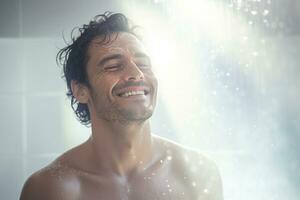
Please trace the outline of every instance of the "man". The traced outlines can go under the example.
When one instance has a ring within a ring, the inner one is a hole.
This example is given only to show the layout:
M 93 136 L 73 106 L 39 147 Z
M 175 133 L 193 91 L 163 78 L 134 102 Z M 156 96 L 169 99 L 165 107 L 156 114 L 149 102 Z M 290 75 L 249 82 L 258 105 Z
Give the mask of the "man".
M 151 134 L 149 120 L 155 108 L 157 89 L 157 81 L 152 71 L 150 59 L 142 43 L 134 33 L 125 15 L 106 13 L 97 17 L 87 25 L 84 25 L 80 30 L 80 35 L 68 46 L 60 51 L 57 58 L 63 61 L 64 71 L 72 106 L 79 120 L 84 124 L 91 124 L 92 134 L 86 142 L 66 152 L 49 165 L 34 174 L 26 181 L 21 194 L 21 200 L 160 200 L 171 199 L 200 200 L 223 200 L 221 182 L 219 174 L 215 164 L 204 156 L 198 153 L 167 140 Z

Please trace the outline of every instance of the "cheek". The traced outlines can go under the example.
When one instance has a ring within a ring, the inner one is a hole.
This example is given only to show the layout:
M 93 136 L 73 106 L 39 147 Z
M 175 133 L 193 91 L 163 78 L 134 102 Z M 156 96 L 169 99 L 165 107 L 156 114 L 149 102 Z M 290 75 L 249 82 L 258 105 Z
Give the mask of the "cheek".
M 157 95 L 158 85 L 158 81 L 154 74 L 152 74 L 146 77 L 148 80 L 148 82 L 151 86 L 153 93 L 153 98 L 155 99 Z
M 145 76 L 154 81 L 154 80 L 157 81 L 156 79 L 157 79 L 154 73 L 150 68 L 149 70 L 147 70 L 143 71 L 144 75 Z
M 148 78 L 151 82 L 155 88 L 155 90 L 158 84 L 158 81 L 155 75 L 153 74 L 155 73 L 152 73 L 147 76 Z
M 117 84 L 119 79 L 113 76 L 108 76 L 104 77 L 104 75 L 102 78 L 97 80 L 95 83 L 95 88 L 97 88 L 99 92 L 98 93 L 103 96 L 99 98 L 113 99 L 113 89 Z
M 118 79 L 116 76 L 108 74 L 102 73 L 104 74 L 100 74 L 96 76 L 95 77 L 93 83 L 94 87 L 102 88 L 106 90 L 114 85 L 115 85 Z

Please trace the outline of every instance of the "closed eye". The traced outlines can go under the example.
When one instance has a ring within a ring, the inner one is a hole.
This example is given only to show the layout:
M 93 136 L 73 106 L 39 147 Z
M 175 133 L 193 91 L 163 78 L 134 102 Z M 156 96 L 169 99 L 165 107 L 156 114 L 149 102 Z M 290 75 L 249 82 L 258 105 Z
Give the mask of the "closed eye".
M 145 63 L 137 63 L 137 66 L 142 68 L 146 68 L 150 67 L 150 65 Z
M 149 59 L 140 59 L 136 61 L 136 65 L 140 68 L 151 68 L 151 63 Z
M 122 64 L 115 64 L 117 65 L 113 65 L 105 67 L 104 68 L 105 71 L 114 71 L 118 70 L 122 68 Z

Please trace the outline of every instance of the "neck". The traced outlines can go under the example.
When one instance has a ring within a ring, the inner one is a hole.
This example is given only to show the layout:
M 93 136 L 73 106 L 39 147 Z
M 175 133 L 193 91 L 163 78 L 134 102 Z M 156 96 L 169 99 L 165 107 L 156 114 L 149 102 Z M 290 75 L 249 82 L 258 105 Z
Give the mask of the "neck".
M 124 176 L 134 171 L 144 168 L 146 168 L 147 164 L 151 162 L 152 154 L 152 140 L 150 127 L 148 119 L 144 122 L 124 124 L 116 121 L 115 122 L 100 120 L 98 118 L 97 122 L 92 122 L 92 135 L 89 140 L 92 145 L 92 156 L 96 161 L 97 168 L 106 172 Z

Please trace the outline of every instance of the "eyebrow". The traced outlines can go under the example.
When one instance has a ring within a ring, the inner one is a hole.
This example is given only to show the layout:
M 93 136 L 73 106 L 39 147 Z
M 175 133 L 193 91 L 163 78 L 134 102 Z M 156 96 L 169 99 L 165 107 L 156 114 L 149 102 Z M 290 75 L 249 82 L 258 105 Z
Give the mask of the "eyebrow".
M 109 55 L 102 58 L 97 65 L 100 66 L 101 66 L 106 62 L 110 60 L 116 59 L 120 59 L 124 56 L 121 54 L 111 54 L 113 55 Z M 140 52 L 138 52 L 133 55 L 137 58 L 145 58 L 150 59 L 150 57 L 144 53 Z
M 147 54 L 140 52 L 138 52 L 133 55 L 137 58 L 146 58 L 150 60 L 150 58 Z

